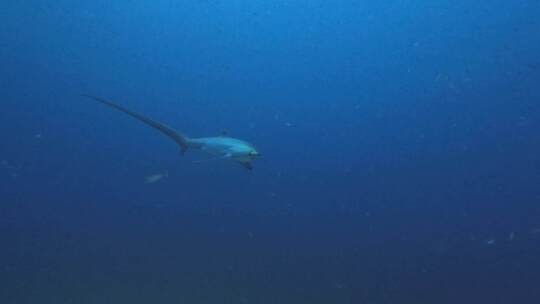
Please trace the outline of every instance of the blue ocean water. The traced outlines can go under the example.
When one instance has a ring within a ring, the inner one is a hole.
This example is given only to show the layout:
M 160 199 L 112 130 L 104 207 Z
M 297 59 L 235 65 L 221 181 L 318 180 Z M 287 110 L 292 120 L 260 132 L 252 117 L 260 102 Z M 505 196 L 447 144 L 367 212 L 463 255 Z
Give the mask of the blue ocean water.
M 501 1 L 398 0 L 380 1 L 258 0 L 54 1 L 2 1 L 0 35 L 0 304 L 209 303 L 366 303 L 539 303 L 540 299 L 540 44 L 540 2 L 529 0 Z M 194 136 L 226 134 L 252 142 L 263 155 L 249 172 L 231 161 L 195 162 L 208 157 L 190 150 L 184 157 L 172 141 L 130 117 L 79 95 L 98 95 Z M 164 177 L 152 184 L 145 181 L 157 173 Z

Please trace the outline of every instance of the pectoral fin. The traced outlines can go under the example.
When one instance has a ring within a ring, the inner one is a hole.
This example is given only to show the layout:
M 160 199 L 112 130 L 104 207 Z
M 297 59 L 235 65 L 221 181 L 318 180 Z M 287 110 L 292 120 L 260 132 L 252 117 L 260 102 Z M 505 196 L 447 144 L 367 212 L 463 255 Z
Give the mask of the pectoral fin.
M 239 162 L 239 164 L 240 164 L 245 168 L 250 171 L 253 170 L 253 167 L 251 162 Z

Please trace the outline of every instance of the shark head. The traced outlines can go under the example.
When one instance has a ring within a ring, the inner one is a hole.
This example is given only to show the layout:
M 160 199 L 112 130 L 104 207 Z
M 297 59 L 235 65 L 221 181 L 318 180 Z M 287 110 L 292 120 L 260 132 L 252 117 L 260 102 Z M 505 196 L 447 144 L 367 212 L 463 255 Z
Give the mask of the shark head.
M 248 144 L 244 145 L 238 145 L 233 148 L 231 152 L 231 158 L 238 161 L 243 162 L 250 162 L 260 157 L 261 155 L 254 147 Z
M 253 161 L 261 156 L 257 149 L 248 142 L 234 138 L 222 136 L 217 137 L 207 137 L 190 139 L 190 146 L 202 150 L 215 156 L 220 159 L 228 159 L 233 160 L 241 164 L 245 167 L 251 170 Z

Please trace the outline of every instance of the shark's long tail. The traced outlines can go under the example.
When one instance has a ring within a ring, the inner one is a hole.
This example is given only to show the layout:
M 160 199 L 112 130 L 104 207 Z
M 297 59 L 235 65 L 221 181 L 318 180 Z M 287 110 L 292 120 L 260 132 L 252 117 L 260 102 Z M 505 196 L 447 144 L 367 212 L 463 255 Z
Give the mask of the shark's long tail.
M 128 115 L 138 120 L 159 131 L 173 140 L 180 146 L 181 152 L 183 155 L 187 150 L 189 146 L 190 139 L 173 129 L 159 122 L 153 120 L 135 112 L 129 110 L 121 106 L 101 98 L 94 96 L 90 95 L 82 94 L 82 96 L 95 100 L 110 107 L 115 109 Z

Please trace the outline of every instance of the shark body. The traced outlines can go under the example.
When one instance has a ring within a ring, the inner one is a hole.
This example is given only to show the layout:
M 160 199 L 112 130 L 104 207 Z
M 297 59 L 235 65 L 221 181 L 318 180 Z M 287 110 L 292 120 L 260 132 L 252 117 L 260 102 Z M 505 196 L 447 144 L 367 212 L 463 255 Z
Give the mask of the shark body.
M 253 170 L 252 162 L 261 155 L 250 143 L 239 139 L 223 136 L 192 138 L 188 137 L 177 131 L 159 122 L 127 109 L 113 102 L 91 95 L 81 95 L 83 96 L 92 99 L 128 115 L 159 131 L 174 141 L 179 145 L 182 155 L 189 149 L 203 151 L 215 157 L 215 159 L 228 159 L 236 162 L 240 164 L 245 168 L 249 170 Z

